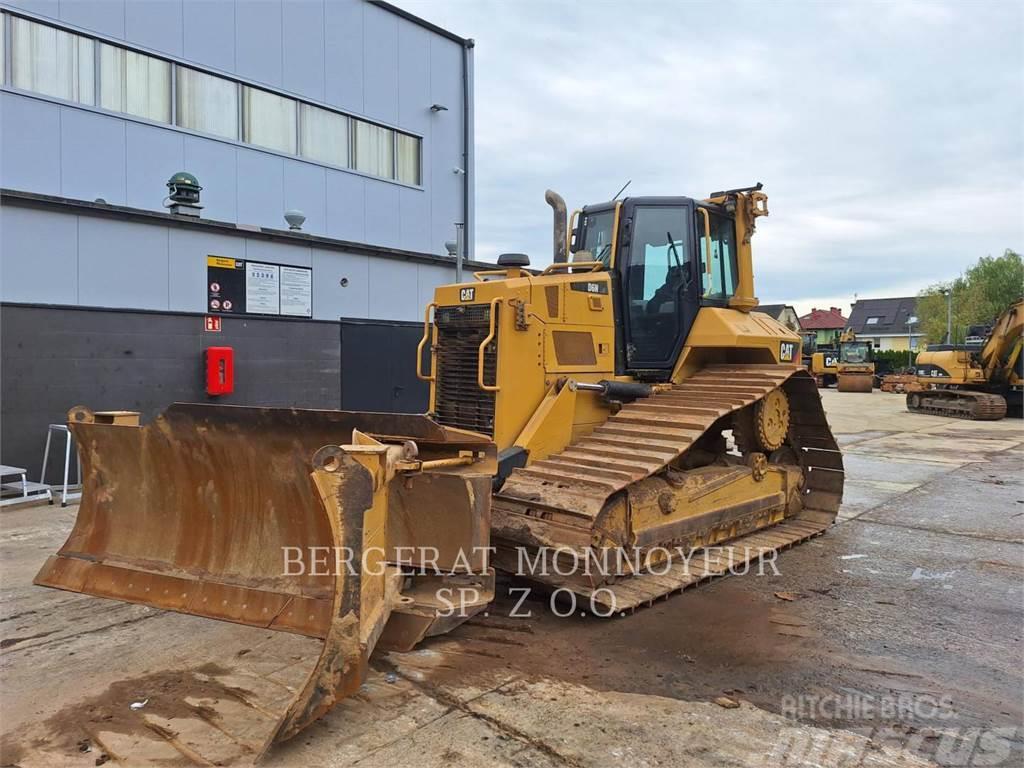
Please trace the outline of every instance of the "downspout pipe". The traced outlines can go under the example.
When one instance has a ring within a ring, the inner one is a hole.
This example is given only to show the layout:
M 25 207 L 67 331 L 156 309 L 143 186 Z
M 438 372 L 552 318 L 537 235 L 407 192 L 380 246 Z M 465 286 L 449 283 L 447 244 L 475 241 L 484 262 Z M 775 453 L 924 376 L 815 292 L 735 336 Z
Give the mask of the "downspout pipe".
M 568 257 L 566 248 L 567 234 L 567 209 L 564 199 L 557 193 L 549 189 L 545 193 L 545 200 L 553 211 L 553 263 L 562 263 L 567 261 Z
M 464 150 L 463 169 L 463 245 L 462 256 L 465 261 L 475 258 L 475 230 L 471 197 L 472 193 L 475 160 L 473 156 L 472 137 L 472 112 L 474 107 L 470 76 L 471 52 L 475 45 L 474 39 L 466 39 L 463 44 L 462 78 L 463 94 L 463 146 Z

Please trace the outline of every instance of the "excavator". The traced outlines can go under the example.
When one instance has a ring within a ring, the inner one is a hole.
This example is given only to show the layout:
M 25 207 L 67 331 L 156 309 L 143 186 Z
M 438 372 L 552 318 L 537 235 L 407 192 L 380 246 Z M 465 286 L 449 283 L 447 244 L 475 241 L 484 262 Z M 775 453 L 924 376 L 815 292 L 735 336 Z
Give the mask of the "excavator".
M 1024 299 L 1017 301 L 1000 314 L 980 344 L 952 344 L 930 345 L 918 355 L 915 364 L 916 383 L 924 389 L 907 394 L 907 410 L 912 412 L 975 420 L 1000 420 L 1008 414 L 1021 417 L 1024 398 L 1024 357 L 1022 353 L 1022 336 L 1024 332 Z
M 63 547 L 40 569 L 36 584 L 304 636 L 319 650 L 305 679 L 257 706 L 260 725 L 218 717 L 217 702 L 203 702 L 208 742 L 191 732 L 187 755 L 227 763 L 216 738 L 229 739 L 251 763 L 359 689 L 374 649 L 408 650 L 429 636 L 447 632 L 486 607 L 494 596 L 496 567 L 604 616 L 627 614 L 654 601 L 757 562 L 826 531 L 838 513 L 844 484 L 843 457 L 827 423 L 814 380 L 800 365 L 800 337 L 756 308 L 751 247 L 756 221 L 769 213 L 761 184 L 695 197 L 632 197 L 584 207 L 570 216 L 560 195 L 546 192 L 554 220 L 552 264 L 538 272 L 523 254 L 503 254 L 496 269 L 475 272 L 472 281 L 439 287 L 427 308 L 416 359 L 417 375 L 430 384 L 429 413 L 413 415 L 178 403 L 144 426 L 136 414 L 73 408 L 67 420 L 80 448 L 85 482 L 75 526 Z M 175 746 L 174 727 L 157 729 Z

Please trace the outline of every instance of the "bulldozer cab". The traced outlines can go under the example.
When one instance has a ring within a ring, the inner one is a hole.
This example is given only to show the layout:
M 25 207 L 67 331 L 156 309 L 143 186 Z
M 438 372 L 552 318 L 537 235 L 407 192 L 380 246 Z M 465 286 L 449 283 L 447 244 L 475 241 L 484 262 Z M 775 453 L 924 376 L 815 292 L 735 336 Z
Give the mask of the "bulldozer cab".
M 738 272 L 735 219 L 724 206 L 683 197 L 640 197 L 586 207 L 581 211 L 569 245 L 575 260 L 600 261 L 612 275 L 612 289 L 618 309 L 617 345 L 623 373 L 656 379 L 669 376 L 701 306 L 728 306 L 738 287 Z

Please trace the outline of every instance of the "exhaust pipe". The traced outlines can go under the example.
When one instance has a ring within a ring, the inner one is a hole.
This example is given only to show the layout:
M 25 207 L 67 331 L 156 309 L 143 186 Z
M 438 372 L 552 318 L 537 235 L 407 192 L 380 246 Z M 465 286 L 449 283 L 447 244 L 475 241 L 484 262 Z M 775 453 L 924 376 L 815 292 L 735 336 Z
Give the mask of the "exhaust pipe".
M 567 209 L 564 199 L 557 193 L 549 189 L 545 193 L 545 200 L 551 207 L 553 211 L 553 263 L 565 263 L 568 259 L 567 248 Z

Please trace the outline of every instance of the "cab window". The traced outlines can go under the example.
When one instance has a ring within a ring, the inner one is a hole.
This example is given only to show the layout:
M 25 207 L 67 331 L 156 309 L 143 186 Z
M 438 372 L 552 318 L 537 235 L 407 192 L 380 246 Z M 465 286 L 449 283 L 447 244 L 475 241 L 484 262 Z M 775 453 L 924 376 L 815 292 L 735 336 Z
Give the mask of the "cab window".
M 674 353 L 680 330 L 680 305 L 687 268 L 688 255 L 686 249 L 687 209 L 682 207 L 643 206 L 637 208 L 634 217 L 630 248 L 627 287 L 630 344 L 627 355 L 630 362 L 652 363 L 667 360 Z
M 583 250 L 590 252 L 594 261 L 600 261 L 607 267 L 611 265 L 612 257 L 612 239 L 614 219 L 614 209 L 583 214 L 579 229 L 581 236 L 576 252 Z
M 841 345 L 840 356 L 841 362 L 848 363 L 864 363 L 871 362 L 871 343 L 866 341 L 864 342 L 846 342 Z
M 698 249 L 700 254 L 702 279 L 702 290 L 705 297 L 714 298 L 728 298 L 735 294 L 737 282 L 737 258 L 735 244 L 735 227 L 732 219 L 709 212 L 711 257 L 711 270 L 707 266 L 707 250 L 703 215 L 696 215 Z

